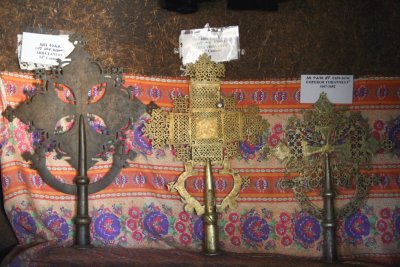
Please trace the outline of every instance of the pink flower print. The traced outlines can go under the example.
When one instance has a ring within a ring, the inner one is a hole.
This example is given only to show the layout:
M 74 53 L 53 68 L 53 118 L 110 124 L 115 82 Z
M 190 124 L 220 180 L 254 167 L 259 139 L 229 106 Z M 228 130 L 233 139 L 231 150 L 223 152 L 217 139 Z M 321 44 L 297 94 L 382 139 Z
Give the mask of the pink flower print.
M 16 128 L 14 131 L 14 138 L 18 141 L 24 141 L 24 140 L 26 136 L 25 131 L 19 128 Z
M 285 235 L 287 230 L 286 226 L 281 223 L 277 223 L 279 224 L 276 224 L 276 230 L 277 234 L 281 236 Z
M 180 235 L 179 239 L 182 244 L 186 246 L 186 245 L 190 244 L 190 243 L 192 240 L 190 235 L 186 233 L 184 233 Z
M 280 219 L 283 224 L 284 224 L 290 221 L 291 220 L 291 216 L 287 213 L 286 212 L 282 212 L 280 215 Z
M 271 147 L 275 147 L 279 144 L 280 140 L 280 137 L 276 134 L 272 134 L 270 137 L 269 135 L 268 142 Z
M 190 219 L 190 215 L 186 212 L 183 211 L 179 213 L 179 216 L 180 220 L 184 221 L 182 222 L 186 222 Z
M 126 227 L 132 231 L 136 230 L 137 228 L 137 221 L 135 219 L 131 218 L 129 218 L 126 222 Z
M 181 233 L 185 232 L 186 228 L 185 224 L 183 222 L 179 221 L 175 224 L 175 229 L 180 233 Z
M 382 236 L 381 238 L 383 243 L 386 244 L 387 244 L 391 243 L 393 239 L 393 235 L 391 233 L 387 232 L 385 232 Z
M 139 218 L 140 214 L 141 213 L 139 208 L 135 207 L 133 207 L 129 209 L 128 214 L 131 217 L 135 219 Z
M 387 224 L 385 220 L 381 219 L 379 221 L 378 219 L 376 226 L 377 230 L 381 232 L 385 232 L 387 228 Z
M 385 208 L 380 211 L 380 216 L 385 219 L 389 218 L 391 215 L 390 209 L 389 208 Z
M 20 142 L 18 145 L 18 148 L 21 154 L 25 153 L 30 151 L 30 146 L 28 144 L 24 142 Z
M 385 124 L 382 120 L 377 120 L 375 121 L 373 126 L 375 130 L 380 131 L 384 128 Z
M 143 240 L 143 236 L 141 232 L 140 231 L 136 231 L 132 233 L 132 237 L 134 240 L 141 241 Z
M 277 134 L 281 134 L 283 131 L 283 129 L 282 124 L 278 123 L 279 124 L 275 124 L 272 130 L 273 133 Z
M 282 238 L 281 243 L 284 247 L 288 247 L 289 246 L 293 243 L 293 239 L 290 236 L 286 235 Z
M 225 231 L 229 234 L 227 235 L 233 235 L 235 231 L 235 225 L 232 223 L 227 223 L 225 227 Z
M 233 236 L 230 240 L 233 245 L 235 246 L 239 246 L 241 245 L 241 241 L 239 237 L 237 236 Z
M 229 220 L 233 223 L 235 223 L 239 221 L 239 217 L 238 213 L 230 213 L 229 216 Z

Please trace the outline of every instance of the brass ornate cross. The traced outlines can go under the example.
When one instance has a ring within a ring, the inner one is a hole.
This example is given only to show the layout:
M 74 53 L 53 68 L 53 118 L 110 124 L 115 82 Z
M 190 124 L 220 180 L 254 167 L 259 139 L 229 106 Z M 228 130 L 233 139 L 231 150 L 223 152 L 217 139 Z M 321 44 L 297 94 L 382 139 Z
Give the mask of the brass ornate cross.
M 284 188 L 293 190 L 295 197 L 304 211 L 322 220 L 324 231 L 324 255 L 327 262 L 335 261 L 336 255 L 334 230 L 336 219 L 354 213 L 365 204 L 370 186 L 377 183 L 377 178 L 360 172 L 370 161 L 375 151 L 376 144 L 375 139 L 369 137 L 368 124 L 359 113 L 352 113 L 346 117 L 345 110 L 336 108 L 329 101 L 325 93 L 322 93 L 319 99 L 315 104 L 313 109 L 305 112 L 302 119 L 291 117 L 286 130 L 283 142 L 275 149 L 274 154 L 286 164 L 287 172 L 298 173 L 297 177 L 289 180 L 285 179 L 282 184 Z M 333 203 L 336 192 L 334 185 L 350 188 L 355 184 L 356 188 L 355 196 L 335 213 Z M 306 193 L 314 190 L 323 190 L 322 195 L 324 199 L 324 207 L 320 208 L 311 202 Z
M 214 254 L 218 252 L 217 217 L 216 212 L 236 207 L 240 189 L 243 183 L 248 183 L 248 180 L 243 178 L 231 168 L 229 159 L 239 154 L 239 142 L 245 139 L 255 143 L 269 125 L 258 113 L 258 108 L 252 107 L 245 109 L 237 108 L 232 97 L 221 96 L 219 78 L 223 76 L 225 71 L 224 65 L 212 62 L 210 57 L 204 54 L 198 60 L 195 64 L 188 64 L 186 74 L 190 76 L 189 95 L 174 98 L 174 107 L 171 113 L 167 113 L 158 108 L 151 111 L 152 118 L 145 126 L 144 133 L 152 142 L 153 148 L 160 148 L 168 144 L 174 149 L 176 158 L 185 162 L 185 171 L 179 176 L 177 180 L 168 184 L 168 189 L 172 192 L 178 192 L 182 198 L 187 212 L 195 212 L 199 215 L 204 215 L 205 231 L 206 254 Z M 227 174 L 233 177 L 234 185 L 230 193 L 225 197 L 220 205 L 216 205 L 214 193 L 211 165 L 222 165 L 221 174 Z M 206 176 L 205 205 L 201 205 L 199 201 L 189 194 L 185 187 L 186 179 L 198 173 L 192 168 L 196 165 L 206 166 Z

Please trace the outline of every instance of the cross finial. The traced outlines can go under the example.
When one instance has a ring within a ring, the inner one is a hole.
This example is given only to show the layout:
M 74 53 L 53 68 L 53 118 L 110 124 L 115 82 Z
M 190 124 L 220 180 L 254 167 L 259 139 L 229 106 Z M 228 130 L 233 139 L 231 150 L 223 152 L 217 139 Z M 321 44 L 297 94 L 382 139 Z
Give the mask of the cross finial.
M 202 54 L 195 63 L 191 63 L 187 65 L 186 70 L 186 76 L 190 76 L 192 80 L 197 81 L 219 81 L 219 78 L 225 76 L 225 66 L 221 63 L 216 63 L 211 60 L 211 56 L 206 54 Z

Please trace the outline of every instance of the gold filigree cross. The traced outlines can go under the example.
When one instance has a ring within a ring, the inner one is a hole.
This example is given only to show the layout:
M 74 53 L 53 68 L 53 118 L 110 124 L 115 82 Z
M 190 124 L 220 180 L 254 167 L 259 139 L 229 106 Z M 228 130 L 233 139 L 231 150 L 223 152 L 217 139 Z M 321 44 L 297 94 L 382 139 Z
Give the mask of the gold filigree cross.
M 233 176 L 233 188 L 223 200 L 220 205 L 215 205 L 217 211 L 223 211 L 229 208 L 234 209 L 237 205 L 237 199 L 243 183 L 248 185 L 249 179 L 244 179 L 231 168 L 229 159 L 239 154 L 239 142 L 246 140 L 252 143 L 257 142 L 268 126 L 267 122 L 260 117 L 258 107 L 253 107 L 241 109 L 236 107 L 233 97 L 221 96 L 219 78 L 223 76 L 225 71 L 224 65 L 212 62 L 210 57 L 204 54 L 198 60 L 195 64 L 188 64 L 186 72 L 190 77 L 189 96 L 174 97 L 174 109 L 168 113 L 161 110 L 153 110 L 152 117 L 143 130 L 145 135 L 152 140 L 154 148 L 159 148 L 167 144 L 174 149 L 176 158 L 185 162 L 185 170 L 176 181 L 168 183 L 168 190 L 172 192 L 178 192 L 182 198 L 187 212 L 195 212 L 199 215 L 204 215 L 204 221 L 206 225 L 213 224 L 211 232 L 215 232 L 216 224 L 216 215 L 210 211 L 207 203 L 216 203 L 212 187 L 211 165 L 220 165 L 224 166 L 220 173 Z M 205 204 L 204 206 L 186 190 L 185 183 L 186 179 L 198 173 L 192 169 L 196 165 L 207 166 Z M 207 253 L 213 254 L 215 249 L 215 234 L 212 236 L 214 245 L 206 246 Z M 206 229 L 206 240 L 208 235 Z

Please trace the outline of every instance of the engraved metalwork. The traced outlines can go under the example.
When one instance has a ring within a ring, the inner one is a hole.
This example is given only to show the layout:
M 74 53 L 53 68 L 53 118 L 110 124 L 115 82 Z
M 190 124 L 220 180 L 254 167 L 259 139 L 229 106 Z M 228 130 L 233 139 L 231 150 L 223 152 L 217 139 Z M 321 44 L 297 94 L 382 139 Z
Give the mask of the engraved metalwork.
M 332 262 L 336 259 L 335 234 L 334 236 L 336 218 L 347 216 L 355 212 L 364 205 L 367 199 L 369 187 L 378 182 L 378 177 L 359 172 L 366 168 L 377 148 L 377 143 L 374 139 L 369 137 L 369 129 L 366 120 L 358 113 L 352 113 L 347 116 L 344 109 L 336 108 L 329 101 L 325 93 L 322 93 L 319 99 L 315 104 L 313 109 L 305 112 L 302 120 L 294 117 L 290 118 L 283 141 L 274 151 L 275 156 L 285 162 L 288 173 L 297 173 L 296 177 L 291 179 L 285 178 L 282 185 L 285 189 L 292 189 L 295 197 L 304 211 L 322 220 L 325 241 L 324 254 L 326 262 Z M 336 191 L 334 186 L 348 188 L 356 187 L 355 195 L 349 202 L 335 212 L 333 205 Z M 309 200 L 307 193 L 313 191 L 322 189 L 324 207 L 320 208 Z
M 239 151 L 239 141 L 246 140 L 253 143 L 259 140 L 262 134 L 268 128 L 268 123 L 260 117 L 258 107 L 252 107 L 241 109 L 236 107 L 235 100 L 231 97 L 221 96 L 219 78 L 224 75 L 225 69 L 223 64 L 217 64 L 211 61 L 210 57 L 205 54 L 199 57 L 196 63 L 187 65 L 186 74 L 191 77 L 188 96 L 174 97 L 174 109 L 168 113 L 160 109 L 152 109 L 151 120 L 145 125 L 143 132 L 152 142 L 154 148 L 161 148 L 167 144 L 174 149 L 176 158 L 185 162 L 185 170 L 176 180 L 168 184 L 169 191 L 173 192 L 177 191 L 185 204 L 184 209 L 188 212 L 195 212 L 199 215 L 204 215 L 204 220 L 206 227 L 206 254 L 215 254 L 217 250 L 216 212 L 224 211 L 229 208 L 236 208 L 238 195 L 243 182 L 248 183 L 248 178 L 242 178 L 238 173 L 231 169 L 229 159 L 238 155 Z M 222 165 L 223 169 L 219 173 L 232 175 L 234 183 L 233 188 L 220 204 L 216 205 L 212 187 L 213 183 L 211 172 L 211 165 Z M 193 168 L 196 165 L 206 166 L 206 186 L 205 199 L 206 205 L 203 205 L 186 191 L 185 182 L 188 177 L 198 174 Z
M 34 168 L 38 170 L 44 181 L 53 188 L 67 194 L 79 194 L 78 215 L 75 220 L 77 228 L 76 246 L 87 246 L 90 242 L 88 228 L 90 220 L 87 214 L 87 195 L 102 190 L 112 182 L 126 163 L 126 159 L 135 157 L 134 152 L 124 153 L 123 133 L 130 128 L 132 124 L 145 110 L 145 106 L 137 99 L 129 99 L 130 95 L 127 89 L 123 87 L 122 70 L 114 67 L 110 72 L 104 71 L 101 65 L 97 62 L 93 61 L 84 49 L 84 42 L 80 40 L 73 40 L 76 49 L 70 54 L 71 63 L 59 62 L 59 66 L 52 68 L 50 72 L 40 69 L 35 71 L 36 78 L 40 80 L 37 91 L 27 94 L 27 101 L 16 108 L 7 107 L 3 115 L 11 121 L 16 117 L 29 126 L 30 131 L 40 133 L 42 140 L 36 147 L 33 155 L 27 153 L 23 154 L 24 159 L 31 161 Z M 75 180 L 76 185 L 62 183 L 51 174 L 46 165 L 46 156 L 49 152 L 55 154 L 59 158 L 65 159 L 79 173 Z M 89 184 L 85 171 L 99 161 L 105 160 L 109 157 L 113 157 L 111 168 L 103 178 L 95 182 Z M 105 125 L 96 129 L 92 128 L 96 115 L 104 121 Z M 61 124 L 60 126 L 60 117 L 74 126 L 66 130 Z M 83 133 L 85 126 L 92 129 Z M 78 117 L 80 122 L 78 127 Z

